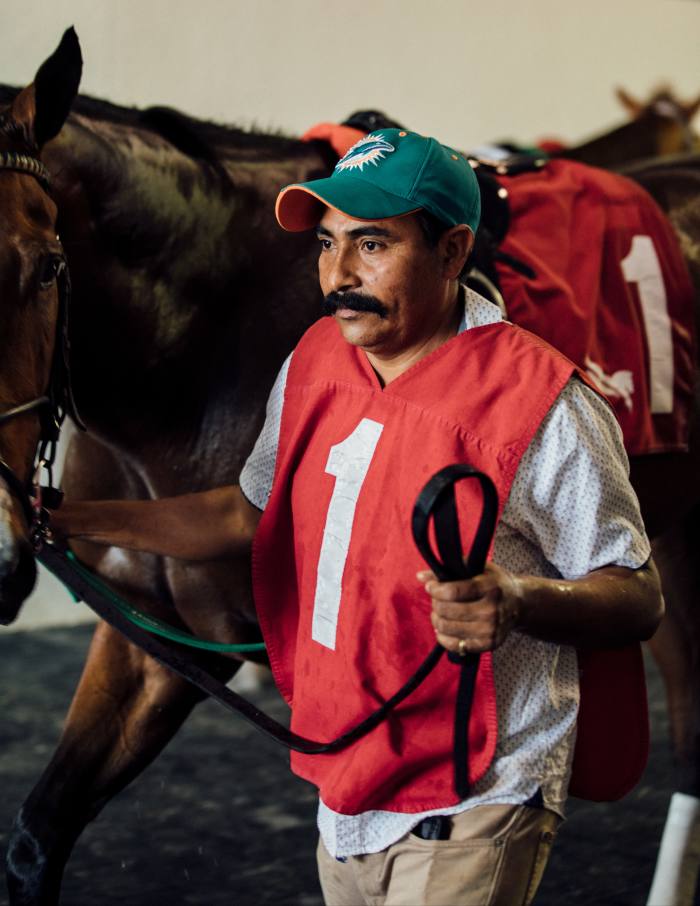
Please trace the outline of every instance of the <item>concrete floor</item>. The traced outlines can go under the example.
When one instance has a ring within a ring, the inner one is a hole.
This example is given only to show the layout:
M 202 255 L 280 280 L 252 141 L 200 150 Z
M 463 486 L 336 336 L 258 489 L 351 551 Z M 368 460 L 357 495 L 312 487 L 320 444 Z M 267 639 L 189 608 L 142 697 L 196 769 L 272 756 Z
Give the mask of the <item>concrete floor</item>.
M 322 902 L 315 874 L 315 799 L 313 789 L 288 773 L 286 753 L 212 702 L 201 705 L 159 759 L 103 812 L 83 834 L 65 871 L 62 906 L 186 906 L 260 906 L 278 904 L 319 906 Z M 662 689 L 656 672 L 649 670 L 653 744 L 649 767 L 636 791 L 619 804 L 597 805 L 573 801 L 536 902 L 540 906 L 643 906 L 673 782 L 673 771 L 666 741 Z M 3 849 L 12 817 L 50 757 L 92 632 L 86 625 L 0 635 L 0 778 L 4 795 L 0 798 L 0 833 Z M 271 686 L 254 695 L 258 705 L 283 717 L 286 710 Z M 3 890 L 0 905 L 8 902 Z

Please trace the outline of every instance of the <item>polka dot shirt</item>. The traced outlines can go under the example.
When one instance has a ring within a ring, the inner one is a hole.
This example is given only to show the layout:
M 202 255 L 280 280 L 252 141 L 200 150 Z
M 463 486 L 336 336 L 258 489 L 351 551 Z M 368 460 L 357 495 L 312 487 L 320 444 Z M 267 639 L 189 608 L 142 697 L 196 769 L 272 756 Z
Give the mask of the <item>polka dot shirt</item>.
M 628 480 L 628 464 L 618 424 L 608 405 L 576 377 L 571 379 L 558 397 L 521 460 L 495 536 L 493 560 L 514 573 L 574 579 L 610 563 L 638 569 L 651 555 L 636 499 Z M 350 816 L 337 813 L 319 802 L 318 826 L 328 853 L 340 857 L 381 851 L 409 832 L 421 818 L 434 814 L 454 814 L 481 804 L 522 804 L 540 790 L 546 807 L 562 814 L 568 785 L 579 696 L 577 662 L 574 648 L 541 641 L 515 631 L 493 655 L 498 713 L 498 745 L 490 770 L 473 788 L 469 798 L 454 807 L 415 814 L 375 811 Z M 266 423 L 239 479 L 244 495 L 262 510 L 270 497 L 289 359 L 283 365 L 268 402 Z M 500 311 L 492 304 L 467 288 L 461 331 L 500 320 Z

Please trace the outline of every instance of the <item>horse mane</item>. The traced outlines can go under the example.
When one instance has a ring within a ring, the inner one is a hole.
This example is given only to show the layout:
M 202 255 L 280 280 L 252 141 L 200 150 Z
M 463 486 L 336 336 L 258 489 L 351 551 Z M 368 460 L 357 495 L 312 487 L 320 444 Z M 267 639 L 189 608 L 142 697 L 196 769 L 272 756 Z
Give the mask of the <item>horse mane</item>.
M 146 129 L 168 142 L 185 156 L 202 161 L 217 169 L 221 167 L 222 153 L 234 150 L 244 153 L 254 151 L 257 159 L 262 161 L 277 159 L 302 157 L 308 153 L 310 143 L 303 143 L 298 139 L 272 131 L 259 132 L 196 118 L 166 106 L 156 106 L 144 108 L 122 106 L 83 94 L 77 96 L 71 111 L 91 121 L 101 121 L 130 128 Z M 21 89 L 13 86 L 0 85 L 0 107 L 9 106 Z M 2 117 L 0 113 L 0 129 L 2 126 Z
M 242 151 L 252 150 L 270 157 L 303 155 L 307 150 L 299 140 L 274 132 L 255 132 L 232 125 L 226 125 L 196 118 L 168 106 L 156 106 L 145 108 L 125 107 L 85 95 L 79 95 L 72 108 L 74 112 L 91 120 L 99 120 L 129 127 L 148 129 L 171 144 L 185 155 L 214 164 L 220 163 L 222 149 L 234 147 Z
M 338 160 L 328 142 L 315 140 L 306 143 L 277 131 L 255 131 L 196 118 L 168 106 L 156 106 L 145 108 L 123 106 L 87 95 L 79 94 L 72 105 L 72 111 L 92 122 L 103 122 L 131 128 L 145 129 L 166 141 L 185 156 L 205 164 L 220 176 L 224 176 L 223 160 L 235 154 L 243 156 L 254 155 L 257 162 L 262 163 L 282 159 L 303 159 L 313 148 L 330 171 Z M 404 127 L 378 110 L 360 110 L 352 114 L 342 123 L 368 132 L 379 128 Z M 21 89 L 0 84 L 0 108 L 10 105 Z M 0 112 L 0 131 L 3 127 L 3 118 Z

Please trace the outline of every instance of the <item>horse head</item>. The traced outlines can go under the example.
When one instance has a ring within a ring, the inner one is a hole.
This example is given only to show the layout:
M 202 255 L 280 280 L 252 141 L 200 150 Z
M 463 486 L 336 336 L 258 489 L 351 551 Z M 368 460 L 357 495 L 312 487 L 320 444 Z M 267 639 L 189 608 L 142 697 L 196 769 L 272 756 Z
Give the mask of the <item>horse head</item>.
M 56 367 L 55 347 L 60 301 L 59 283 L 66 263 L 56 230 L 57 208 L 49 194 L 48 173 L 39 160 L 43 145 L 59 133 L 79 86 L 82 63 L 78 39 L 72 28 L 66 31 L 58 48 L 40 67 L 32 84 L 18 93 L 9 107 L 0 112 L 0 345 L 3 354 L 0 360 L 0 623 L 11 623 L 35 583 L 36 571 L 30 537 L 31 517 L 26 488 L 31 485 L 33 464 L 38 443 L 54 413 L 52 374 Z
M 659 85 L 646 102 L 640 101 L 623 88 L 616 88 L 616 96 L 632 120 L 652 120 L 658 123 L 658 146 L 656 151 L 658 155 L 697 151 L 699 140 L 690 123 L 700 108 L 700 95 L 692 101 L 685 102 L 678 98 L 670 85 Z

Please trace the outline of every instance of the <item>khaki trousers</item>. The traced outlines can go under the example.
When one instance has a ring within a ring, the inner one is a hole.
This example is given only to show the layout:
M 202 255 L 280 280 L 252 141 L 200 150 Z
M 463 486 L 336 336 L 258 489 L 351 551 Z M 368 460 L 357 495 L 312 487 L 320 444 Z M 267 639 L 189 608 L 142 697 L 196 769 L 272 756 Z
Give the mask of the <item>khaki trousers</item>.
M 442 841 L 424 840 L 410 833 L 380 853 L 351 857 L 342 863 L 329 855 L 320 840 L 317 853 L 320 879 L 326 906 L 522 906 L 531 903 L 539 885 L 561 819 L 554 813 L 542 808 L 508 805 L 476 807 L 453 817 L 450 839 Z

